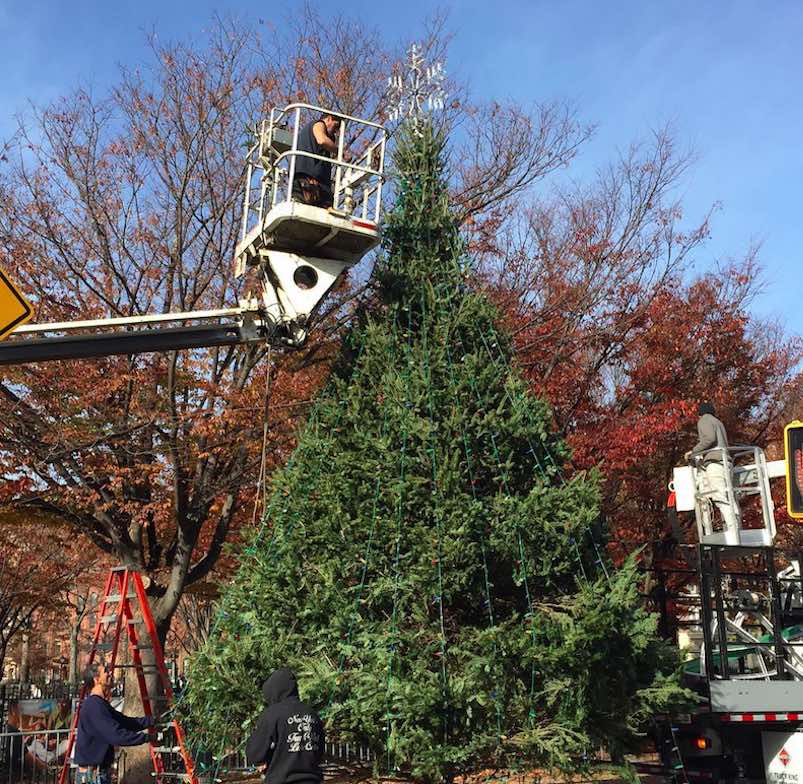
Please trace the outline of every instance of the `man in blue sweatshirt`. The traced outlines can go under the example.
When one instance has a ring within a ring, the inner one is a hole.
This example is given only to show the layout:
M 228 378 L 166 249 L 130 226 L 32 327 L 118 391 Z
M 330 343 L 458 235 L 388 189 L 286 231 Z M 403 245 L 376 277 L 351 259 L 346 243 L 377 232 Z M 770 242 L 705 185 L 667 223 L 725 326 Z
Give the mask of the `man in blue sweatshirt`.
M 78 768 L 75 784 L 110 784 L 110 769 L 114 759 L 114 747 L 142 745 L 150 740 L 145 730 L 153 725 L 153 717 L 128 717 L 113 708 L 109 702 L 111 690 L 111 679 L 105 666 L 97 663 L 84 671 L 84 686 L 89 692 L 81 704 L 74 753 L 74 761 Z

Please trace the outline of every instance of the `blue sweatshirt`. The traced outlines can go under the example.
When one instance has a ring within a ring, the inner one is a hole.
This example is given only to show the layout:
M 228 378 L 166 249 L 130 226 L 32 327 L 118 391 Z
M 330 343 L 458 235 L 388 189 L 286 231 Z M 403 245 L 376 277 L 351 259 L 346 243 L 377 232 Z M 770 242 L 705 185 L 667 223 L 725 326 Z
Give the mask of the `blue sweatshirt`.
M 129 717 L 117 711 L 102 697 L 90 694 L 81 704 L 75 745 L 74 760 L 76 764 L 82 767 L 94 766 L 107 767 L 113 763 L 115 746 L 134 746 L 148 742 L 148 736 L 142 730 L 153 725 L 153 717 Z

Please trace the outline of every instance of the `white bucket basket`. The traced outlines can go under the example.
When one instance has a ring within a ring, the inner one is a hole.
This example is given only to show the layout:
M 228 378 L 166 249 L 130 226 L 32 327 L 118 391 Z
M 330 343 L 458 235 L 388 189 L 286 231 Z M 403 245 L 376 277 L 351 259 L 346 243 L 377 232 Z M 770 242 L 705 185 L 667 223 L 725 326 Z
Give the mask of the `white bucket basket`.
M 774 508 L 769 479 L 785 476 L 785 461 L 767 461 L 762 449 L 752 445 L 734 445 L 728 448 L 716 447 L 703 454 L 722 467 L 721 485 L 717 488 L 711 486 L 704 465 L 675 466 L 670 489 L 676 493 L 676 511 L 694 511 L 697 525 L 699 541 L 704 544 L 722 544 L 742 546 L 768 546 L 773 544 L 776 531 Z M 743 528 L 741 506 L 754 499 L 762 523 L 761 527 Z M 722 510 L 731 511 L 726 522 Z

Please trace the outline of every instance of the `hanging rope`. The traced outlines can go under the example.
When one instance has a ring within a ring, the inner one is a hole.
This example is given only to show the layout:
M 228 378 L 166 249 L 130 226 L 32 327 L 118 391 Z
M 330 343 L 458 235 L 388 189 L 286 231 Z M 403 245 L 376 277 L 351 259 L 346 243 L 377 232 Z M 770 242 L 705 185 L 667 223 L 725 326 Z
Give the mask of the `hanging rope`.
M 260 526 L 251 543 L 242 550 L 247 557 L 255 555 L 262 541 L 269 521 L 274 520 L 280 504 L 284 502 L 285 494 L 280 488 L 274 488 L 267 506 L 264 502 L 267 492 L 267 475 L 265 471 L 261 476 L 261 482 L 264 486 Z M 229 772 L 228 768 L 222 767 L 222 761 L 213 756 L 213 765 L 207 765 L 202 759 L 210 754 L 199 742 L 191 746 L 191 754 L 196 760 L 199 774 L 212 773 L 213 781 L 220 772 Z M 316 440 L 319 436 L 319 412 L 329 400 L 325 392 L 316 398 L 305 427 L 315 429 Z M 225 602 L 220 602 L 210 629 L 209 640 L 214 639 L 219 632 L 229 613 Z M 279 519 L 283 524 L 281 532 L 285 541 L 291 537 L 296 524 L 300 517 L 300 510 L 296 510 L 289 520 L 283 517 L 288 510 L 285 506 Z M 265 549 L 266 560 L 277 558 L 278 553 L 276 542 L 279 529 L 273 524 Z M 282 472 L 282 477 L 289 477 L 300 456 L 298 448 L 295 449 Z M 171 710 L 165 716 L 172 720 L 186 702 L 186 693 L 182 693 L 174 702 Z M 263 405 L 263 415 L 267 416 L 269 402 L 272 395 L 272 384 L 268 386 L 269 376 L 266 376 L 266 388 Z M 263 433 L 262 456 L 263 466 L 267 464 L 267 431 L 263 422 Z M 303 475 L 307 488 L 318 473 L 312 469 Z M 343 414 L 344 406 L 339 404 L 333 430 L 337 427 Z M 246 739 L 244 737 L 236 750 L 241 751 Z M 361 347 L 354 364 L 358 364 L 362 351 Z M 255 509 L 260 502 L 258 493 L 255 502 Z M 322 460 L 323 456 L 318 449 L 318 459 Z M 304 485 L 297 490 L 304 493 Z M 268 358 L 272 357 L 269 349 Z
M 397 770 L 396 758 L 391 745 L 392 722 L 395 717 L 390 699 L 393 669 L 396 660 L 398 641 L 398 606 L 401 571 L 399 567 L 401 552 L 402 526 L 404 515 L 406 464 L 406 456 L 409 433 L 407 427 L 407 419 L 412 402 L 410 398 L 410 374 L 412 362 L 412 330 L 408 328 L 405 356 L 404 398 L 401 422 L 402 426 L 401 432 L 402 440 L 399 465 L 399 496 L 397 504 L 394 565 L 394 595 L 392 612 L 390 653 L 386 686 L 386 748 L 388 773 Z
M 261 506 L 264 515 L 267 491 L 267 442 L 269 430 L 269 413 L 273 387 L 272 378 L 272 345 L 268 344 L 266 363 L 267 368 L 265 382 L 265 390 L 263 398 L 263 429 L 260 466 L 255 493 L 255 500 L 252 517 L 252 527 L 256 526 L 257 515 Z

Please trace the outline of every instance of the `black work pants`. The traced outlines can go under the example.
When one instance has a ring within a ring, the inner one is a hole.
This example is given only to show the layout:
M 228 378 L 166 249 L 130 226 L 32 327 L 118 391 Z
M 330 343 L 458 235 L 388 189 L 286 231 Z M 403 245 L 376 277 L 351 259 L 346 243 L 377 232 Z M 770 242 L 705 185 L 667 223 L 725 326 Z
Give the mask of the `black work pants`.
M 330 186 L 325 184 L 314 178 L 306 175 L 295 175 L 292 192 L 293 199 L 302 203 L 323 208 L 328 208 L 333 206 L 333 194 Z

